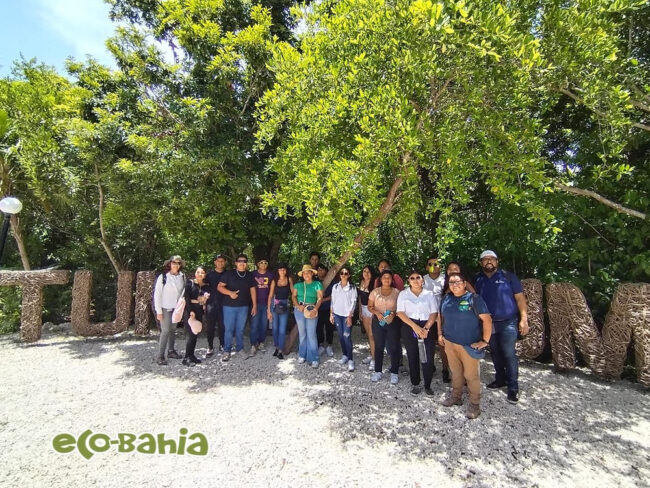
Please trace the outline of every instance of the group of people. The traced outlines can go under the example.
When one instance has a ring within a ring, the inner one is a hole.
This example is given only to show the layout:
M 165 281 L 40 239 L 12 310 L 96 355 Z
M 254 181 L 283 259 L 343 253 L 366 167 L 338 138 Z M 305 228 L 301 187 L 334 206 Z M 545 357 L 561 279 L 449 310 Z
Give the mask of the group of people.
M 214 256 L 214 268 L 208 272 L 202 267 L 197 268 L 192 279 L 186 280 L 182 272 L 185 262 L 177 255 L 166 261 L 163 273 L 155 280 L 154 307 L 161 328 L 157 362 L 164 366 L 169 358 L 181 359 L 174 347 L 175 312 L 182 296 L 185 304 L 182 316 L 187 338 L 183 365 L 192 366 L 201 362 L 195 354 L 197 338 L 204 323 L 208 342 L 207 359 L 215 354 L 214 333 L 218 333 L 223 362 L 229 361 L 233 354 L 244 354 L 244 330 L 250 318 L 250 348 L 247 357 L 266 350 L 266 334 L 271 323 L 275 358 L 282 359 L 291 352 L 298 339 L 297 361 L 318 369 L 322 355 L 335 356 L 332 346 L 335 330 L 342 350 L 339 363 L 351 372 L 356 369 L 351 328 L 357 311 L 369 344 L 370 355 L 361 362 L 372 371 L 370 378 L 374 383 L 382 380 L 385 353 L 390 357 L 390 384 L 397 384 L 405 350 L 413 395 L 434 393 L 431 387 L 434 371 L 434 356 L 437 343 L 441 354 L 443 382 L 451 384 L 451 392 L 442 404 L 447 407 L 462 404 L 463 387 L 467 387 L 469 400 L 466 412 L 468 419 L 480 416 L 480 361 L 489 345 L 496 378 L 486 387 L 492 389 L 506 388 L 508 401 L 515 404 L 519 399 L 518 362 L 515 350 L 516 339 L 528 333 L 527 306 L 521 283 L 514 273 L 501 269 L 495 252 L 486 249 L 479 257 L 481 269 L 472 282 L 463 272 L 459 262 L 449 262 L 443 274 L 439 259 L 432 257 L 427 260 L 426 274 L 413 269 L 404 279 L 392 271 L 388 260 L 380 260 L 376 271 L 370 266 L 363 267 L 359 284 L 353 283 L 351 269 L 345 264 L 325 288 L 323 283 L 328 271 L 317 252 L 311 254 L 310 263 L 302 266 L 295 281 L 287 264 L 278 264 L 272 273 L 267 259 L 258 259 L 254 272 L 248 269 L 248 258 L 244 253 L 236 257 L 234 269 L 226 269 L 227 262 L 223 254 Z M 287 331 L 292 308 L 296 326 Z

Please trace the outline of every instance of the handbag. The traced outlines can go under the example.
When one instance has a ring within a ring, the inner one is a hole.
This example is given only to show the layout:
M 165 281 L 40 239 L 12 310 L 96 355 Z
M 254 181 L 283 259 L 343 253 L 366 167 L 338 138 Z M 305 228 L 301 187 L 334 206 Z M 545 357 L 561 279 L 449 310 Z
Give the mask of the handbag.
M 306 319 L 312 319 L 317 317 L 318 315 L 318 311 L 315 306 L 316 305 L 311 304 L 307 304 L 304 309 L 303 314 Z M 303 284 L 303 291 L 304 289 L 303 298 L 303 304 L 305 303 L 306 297 L 306 284 Z
M 289 308 L 288 304 L 288 300 L 282 300 L 275 298 L 274 299 L 274 309 L 275 313 L 279 314 L 283 314 L 288 312 Z
M 188 319 L 188 323 L 190 327 L 190 328 L 195 335 L 198 335 L 202 330 L 202 322 L 196 319 L 194 313 L 195 312 L 190 312 L 190 315 Z
M 182 319 L 186 303 L 184 296 L 181 296 L 178 300 L 172 314 L 172 323 L 179 323 Z

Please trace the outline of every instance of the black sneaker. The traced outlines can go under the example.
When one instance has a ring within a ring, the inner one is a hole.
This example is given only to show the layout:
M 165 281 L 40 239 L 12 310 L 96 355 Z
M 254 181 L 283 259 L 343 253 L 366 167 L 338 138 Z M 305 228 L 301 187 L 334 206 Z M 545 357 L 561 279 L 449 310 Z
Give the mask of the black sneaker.
M 448 369 L 443 369 L 442 372 L 442 377 L 443 383 L 450 383 L 451 381 L 450 373 Z
M 279 351 L 276 357 L 281 360 L 285 359 L 283 354 L 280 350 L 280 353 Z
M 156 363 L 159 365 L 166 365 L 168 364 L 164 357 L 159 357 L 158 359 L 157 357 Z
M 277 357 L 279 352 L 280 351 L 276 348 L 273 354 L 274 357 Z
M 191 366 L 191 362 L 189 358 L 183 358 L 182 360 L 182 364 L 185 366 Z
M 182 359 L 182 357 L 174 350 L 170 351 L 168 351 L 168 356 L 167 354 L 168 359 Z
M 410 392 L 413 395 L 418 395 L 421 393 L 422 389 L 420 386 L 413 386 Z
M 434 391 L 430 388 L 426 388 L 425 386 L 425 391 L 426 395 L 431 396 L 435 395 L 434 394 Z
M 519 396 L 517 391 L 508 391 L 507 396 L 507 401 L 512 404 L 517 404 L 518 400 L 519 400 Z
M 190 356 L 190 361 L 195 364 L 200 364 L 203 362 L 194 356 L 192 356 L 191 358 Z
M 506 384 L 504 383 L 499 382 L 495 380 L 485 386 L 489 389 L 496 389 L 501 388 L 506 386 Z

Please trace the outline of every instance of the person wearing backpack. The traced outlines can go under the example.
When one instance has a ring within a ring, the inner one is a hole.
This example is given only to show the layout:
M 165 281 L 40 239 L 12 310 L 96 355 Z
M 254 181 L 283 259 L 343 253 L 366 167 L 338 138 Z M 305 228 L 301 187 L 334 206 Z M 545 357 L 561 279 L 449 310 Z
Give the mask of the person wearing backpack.
M 167 359 L 181 359 L 181 356 L 174 350 L 175 340 L 175 324 L 172 320 L 172 315 L 180 297 L 183 295 L 185 288 L 185 277 L 181 271 L 185 264 L 180 256 L 176 255 L 165 261 L 163 268 L 163 272 L 157 278 L 154 289 L 154 306 L 156 313 L 156 318 L 160 323 L 161 327 L 157 360 L 157 365 L 166 365 L 165 352 L 167 348 Z
M 466 416 L 471 419 L 477 418 L 480 414 L 480 361 L 485 355 L 485 350 L 489 343 L 492 329 L 492 322 L 487 305 L 481 297 L 467 289 L 466 281 L 460 273 L 449 273 L 448 278 L 450 292 L 443 297 L 441 308 L 440 333 L 437 341 L 446 353 L 452 376 L 452 390 L 449 396 L 443 401 L 442 406 L 449 407 L 456 405 L 462 405 L 462 392 L 465 381 L 467 384 L 469 399 Z
M 518 333 L 524 336 L 528 333 L 527 304 L 521 283 L 514 273 L 503 270 L 498 267 L 499 262 L 496 253 L 490 250 L 486 250 L 479 256 L 482 272 L 478 274 L 475 280 L 475 287 L 477 292 L 484 300 L 492 316 L 493 326 L 493 331 L 490 342 L 490 350 L 495 370 L 495 380 L 486 386 L 490 389 L 495 389 L 507 386 L 507 401 L 514 404 L 519 400 L 518 369 L 518 360 L 515 349 Z

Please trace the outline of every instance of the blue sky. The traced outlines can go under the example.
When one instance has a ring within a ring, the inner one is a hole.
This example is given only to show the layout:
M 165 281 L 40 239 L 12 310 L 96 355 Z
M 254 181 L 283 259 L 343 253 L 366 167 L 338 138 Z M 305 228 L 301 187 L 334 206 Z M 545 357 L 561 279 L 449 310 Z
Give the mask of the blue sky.
M 65 74 L 64 62 L 70 56 L 83 61 L 88 53 L 104 64 L 115 67 L 111 57 L 103 42 L 113 35 L 115 26 L 108 17 L 109 7 L 101 0 L 0 0 L 0 76 L 4 77 L 9 74 L 14 60 L 19 58 L 21 53 L 27 60 L 36 57 L 38 61 L 54 66 L 60 74 Z

